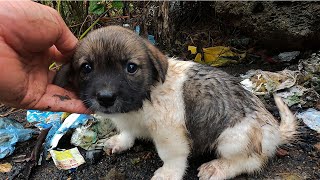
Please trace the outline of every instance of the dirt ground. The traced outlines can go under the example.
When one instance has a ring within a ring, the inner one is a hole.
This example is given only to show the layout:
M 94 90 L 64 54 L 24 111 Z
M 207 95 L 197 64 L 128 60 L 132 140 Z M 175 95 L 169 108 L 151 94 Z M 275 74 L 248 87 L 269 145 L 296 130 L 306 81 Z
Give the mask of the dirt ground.
M 162 163 L 158 156 L 152 143 L 138 141 L 132 149 L 121 154 L 108 156 L 104 154 L 97 158 L 95 162 L 90 163 L 89 161 L 79 167 L 73 172 L 57 170 L 52 160 L 44 161 L 41 165 L 34 168 L 30 174 L 29 179 L 41 180 L 46 179 L 59 179 L 63 180 L 78 179 L 84 180 L 107 179 L 113 180 L 120 179 L 130 179 L 135 180 L 150 179 L 154 171 L 162 165 Z M 299 128 L 300 136 L 294 143 L 281 147 L 283 153 L 271 159 L 262 172 L 252 175 L 242 175 L 233 179 L 283 179 L 287 180 L 306 179 L 320 179 L 320 150 L 313 145 L 320 142 L 320 136 L 314 131 L 310 129 L 300 122 L 301 127 Z M 26 179 L 26 162 L 20 163 L 14 163 L 13 159 L 20 155 L 29 155 L 36 141 L 36 137 L 28 141 L 18 144 L 14 154 L 0 161 L 0 164 L 7 162 L 12 163 L 13 169 L 8 173 L 0 173 L 0 179 Z M 256 63 L 257 64 L 240 64 L 222 68 L 231 74 L 236 76 L 247 71 L 247 70 L 260 68 L 264 70 L 269 70 L 274 71 L 281 70 L 286 66 L 278 65 L 272 65 Z M 212 160 L 214 155 L 207 154 L 199 157 L 191 157 L 189 161 L 189 167 L 184 179 L 189 180 L 197 179 L 197 168 L 203 163 Z M 8 116 L 28 126 L 25 121 L 26 111 L 14 113 Z M 273 102 L 265 99 L 266 106 L 276 116 L 278 115 L 277 110 L 275 110 Z M 2 106 L 1 112 L 8 110 Z M 85 151 L 81 150 L 81 154 L 82 152 L 85 158 Z

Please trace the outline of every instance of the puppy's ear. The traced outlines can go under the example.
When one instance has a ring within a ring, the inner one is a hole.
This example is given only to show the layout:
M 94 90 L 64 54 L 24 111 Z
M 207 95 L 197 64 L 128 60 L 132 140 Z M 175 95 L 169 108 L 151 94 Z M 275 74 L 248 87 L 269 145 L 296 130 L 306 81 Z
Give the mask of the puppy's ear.
M 144 40 L 144 42 L 147 48 L 149 57 L 151 61 L 151 62 L 155 68 L 162 83 L 166 80 L 165 79 L 168 67 L 168 61 L 166 56 L 162 53 L 147 40 Z
M 55 76 L 53 81 L 53 85 L 54 84 L 61 87 L 65 87 L 72 84 L 72 72 L 73 72 L 71 63 L 69 63 L 62 65 L 62 66 Z

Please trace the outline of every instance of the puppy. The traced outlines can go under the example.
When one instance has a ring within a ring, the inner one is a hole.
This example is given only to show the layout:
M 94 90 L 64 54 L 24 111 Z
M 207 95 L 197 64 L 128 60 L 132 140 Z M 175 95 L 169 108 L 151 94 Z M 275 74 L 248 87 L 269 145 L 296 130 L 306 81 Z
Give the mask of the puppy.
M 281 119 L 281 124 L 269 113 L 259 99 L 254 95 L 243 89 L 235 78 L 216 68 L 187 61 L 180 61 L 172 58 L 168 58 L 148 42 L 129 30 L 118 26 L 109 26 L 90 32 L 78 45 L 72 63 L 65 65 L 57 75 L 55 80 L 56 84 L 63 86 L 70 80 L 84 103 L 91 111 L 111 119 L 120 132 L 105 142 L 105 148 L 111 150 L 112 153 L 119 153 L 132 147 L 136 138 L 142 138 L 151 139 L 155 144 L 158 154 L 164 163 L 154 174 L 153 179 L 170 179 L 177 180 L 182 179 L 187 167 L 187 158 L 191 153 L 196 154 L 214 151 L 218 158 L 199 166 L 198 178 L 203 179 L 228 179 L 243 173 L 252 173 L 260 170 L 275 153 L 278 146 L 288 142 L 293 139 L 296 132 L 296 124 L 295 117 L 279 97 L 275 97 L 275 101 L 280 111 Z

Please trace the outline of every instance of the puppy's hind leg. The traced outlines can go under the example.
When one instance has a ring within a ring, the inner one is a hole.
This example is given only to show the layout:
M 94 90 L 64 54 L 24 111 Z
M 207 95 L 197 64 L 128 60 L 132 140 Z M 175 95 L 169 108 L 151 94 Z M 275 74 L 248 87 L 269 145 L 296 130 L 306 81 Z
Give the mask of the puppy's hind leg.
M 218 180 L 229 179 L 234 177 L 243 173 L 250 173 L 254 172 L 258 170 L 263 166 L 265 162 L 264 158 L 256 154 L 246 155 L 241 155 L 239 154 L 238 156 L 228 157 L 224 157 L 222 156 L 218 159 L 202 164 L 198 169 L 199 171 L 198 176 L 200 180 Z
M 251 173 L 260 170 L 266 162 L 267 158 L 262 152 L 262 148 L 261 144 L 262 138 L 262 133 L 258 125 L 253 127 L 253 124 L 245 120 L 231 128 L 226 129 L 223 133 L 219 136 L 216 148 L 219 155 L 218 159 L 205 163 L 198 168 L 199 171 L 198 176 L 200 180 L 216 180 L 229 179 L 234 177 L 243 173 Z

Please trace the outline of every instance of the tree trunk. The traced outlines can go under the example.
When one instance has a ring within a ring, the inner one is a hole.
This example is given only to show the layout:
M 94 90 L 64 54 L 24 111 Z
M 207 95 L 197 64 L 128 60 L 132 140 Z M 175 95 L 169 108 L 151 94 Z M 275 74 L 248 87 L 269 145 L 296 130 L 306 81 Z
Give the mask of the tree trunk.
M 161 47 L 162 45 L 165 49 L 169 49 L 171 46 L 171 32 L 172 28 L 170 28 L 169 15 L 169 1 L 160 1 L 159 3 L 159 7 L 155 22 L 156 22 L 156 39 L 159 43 Z

